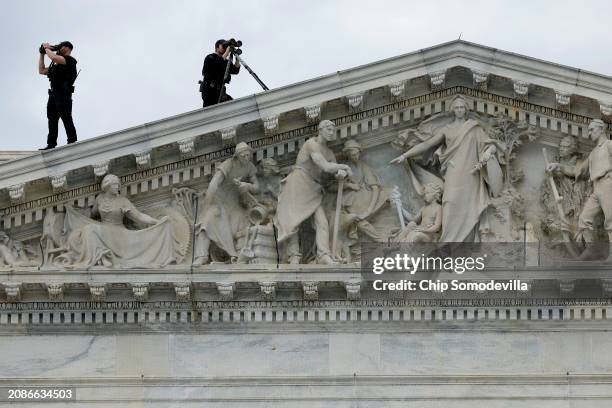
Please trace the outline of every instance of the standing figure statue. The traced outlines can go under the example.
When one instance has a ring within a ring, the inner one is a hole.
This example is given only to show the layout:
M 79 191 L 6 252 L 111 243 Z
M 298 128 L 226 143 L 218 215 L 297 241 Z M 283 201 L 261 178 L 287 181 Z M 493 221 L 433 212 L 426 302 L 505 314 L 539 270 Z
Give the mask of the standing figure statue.
M 335 138 L 335 127 L 332 121 L 324 120 L 319 123 L 317 136 L 306 141 L 298 153 L 295 166 L 292 171 L 282 182 L 276 216 L 274 221 L 278 232 L 278 243 L 286 242 L 287 254 L 290 263 L 295 264 L 302 262 L 298 238 L 298 229 L 303 222 L 313 216 L 316 236 L 317 262 L 321 264 L 330 264 L 335 263 L 331 255 L 329 224 L 325 211 L 322 205 L 323 197 L 323 182 L 322 178 L 325 173 L 334 174 L 338 177 L 342 178 L 353 173 L 349 165 L 337 163 L 333 152 L 326 144 Z
M 562 214 L 559 213 L 554 193 L 549 180 L 543 182 L 541 190 L 541 201 L 544 212 L 542 223 L 543 230 L 554 237 L 559 235 L 559 232 L 567 231 L 574 235 L 577 231 L 578 218 L 584 203 L 593 190 L 587 180 L 575 178 L 574 173 L 571 169 L 582 165 L 583 160 L 577 148 L 577 139 L 572 136 L 567 136 L 561 139 L 558 149 L 558 161 L 559 165 L 552 174 L 554 183 L 562 200 L 561 202 Z
M 64 246 L 54 251 L 62 253 L 54 260 L 56 264 L 69 268 L 81 268 L 86 269 L 98 265 L 109 267 L 136 268 L 158 268 L 176 262 L 175 245 L 169 220 L 166 216 L 159 220 L 141 212 L 125 197 L 119 195 L 120 183 L 118 176 L 107 174 L 101 182 L 102 193 L 97 196 L 91 212 L 91 216 L 100 216 L 100 221 L 94 220 L 71 207 L 66 207 L 66 212 L 63 231 L 66 238 L 61 240 Z M 128 229 L 124 224 L 125 218 L 147 227 L 142 229 Z
M 210 246 L 211 242 L 228 255 L 233 263 L 237 262 L 240 250 L 244 245 L 249 225 L 247 204 L 255 201 L 253 194 L 258 194 L 259 186 L 256 174 L 257 170 L 252 161 L 252 150 L 245 142 L 240 142 L 236 147 L 233 157 L 224 161 L 216 170 L 207 190 L 197 218 L 195 243 L 194 248 L 194 266 L 210 263 Z
M 266 207 L 268 214 L 272 216 L 276 211 L 277 204 L 280 191 L 281 175 L 280 167 L 277 162 L 277 161 L 272 158 L 267 158 L 261 161 L 262 177 L 260 181 L 260 190 L 257 198 L 260 203 Z
M 359 242 L 359 233 L 365 234 L 375 241 L 380 242 L 386 238 L 368 221 L 388 202 L 388 196 L 381 186 L 381 181 L 372 168 L 359 159 L 363 147 L 355 140 L 348 140 L 344 146 L 343 151 L 348 160 L 346 164 L 351 168 L 352 175 L 347 178 L 343 184 L 344 191 L 342 198 L 340 218 L 340 229 L 342 233 L 342 251 L 346 260 L 350 259 L 350 247 Z M 341 254 L 333 254 L 338 258 Z
M 491 197 L 498 194 L 503 183 L 503 177 L 497 156 L 504 148 L 498 141 L 488 138 L 486 131 L 476 118 L 468 117 L 469 107 L 464 97 L 458 96 L 452 102 L 450 108 L 451 114 L 445 113 L 436 116 L 422 123 L 418 133 L 421 141 L 403 154 L 391 161 L 391 163 L 400 163 L 410 158 L 421 157 L 429 153 L 432 149 L 437 148 L 434 154 L 440 162 L 439 173 L 443 180 L 442 213 L 442 229 L 439 241 L 444 242 L 467 242 L 479 240 L 479 232 L 485 231 L 489 228 L 487 220 L 487 209 L 491 203 Z M 422 184 L 415 189 L 422 192 Z M 428 130 L 422 125 L 430 125 Z M 438 123 L 438 127 L 430 126 Z
M 547 172 L 562 172 L 568 176 L 577 178 L 588 176 L 593 185 L 593 191 L 584 204 L 578 220 L 578 232 L 576 236 L 576 241 L 584 241 L 587 245 L 595 242 L 595 221 L 597 216 L 603 213 L 604 217 L 604 228 L 608 235 L 610 243 L 612 240 L 612 144 L 605 132 L 605 123 L 598 119 L 590 122 L 588 129 L 590 139 L 597 143 L 585 161 L 576 166 L 563 165 L 559 163 L 550 163 L 547 167 Z M 612 254 L 610 254 L 608 260 L 612 259 Z

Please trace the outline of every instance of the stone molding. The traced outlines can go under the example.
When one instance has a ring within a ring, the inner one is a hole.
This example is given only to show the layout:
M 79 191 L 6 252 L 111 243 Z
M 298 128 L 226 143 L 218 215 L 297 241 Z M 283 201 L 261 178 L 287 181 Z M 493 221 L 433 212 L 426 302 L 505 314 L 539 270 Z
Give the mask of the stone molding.
M 359 300 L 361 296 L 361 281 L 356 280 L 352 280 L 344 283 L 347 297 L 348 300 Z
M 89 286 L 90 293 L 91 297 L 92 300 L 97 301 L 102 301 L 106 299 L 107 292 L 106 291 L 106 284 L 102 283 L 91 283 Z
M 404 81 L 400 81 L 389 84 L 389 90 L 392 96 L 392 97 L 399 98 L 403 96 L 404 95 L 406 82 Z
M 7 300 L 10 301 L 19 301 L 21 298 L 22 290 L 21 292 L 22 284 L 19 282 L 5 282 L 3 284 L 6 295 Z
M 370 369 L 351 375 L 347 370 L 306 375 L 285 370 L 281 375 L 270 375 L 267 371 L 257 375 L 242 376 L 230 375 L 233 371 L 231 366 L 225 375 L 212 375 L 206 372 L 177 377 L 169 374 L 151 376 L 106 374 L 93 377 L 65 377 L 59 376 L 17 377 L 20 386 L 27 389 L 61 387 L 77 387 L 79 401 L 87 401 L 87 407 L 131 406 L 212 407 L 264 407 L 269 408 L 326 407 L 451 407 L 455 408 L 478 407 L 518 407 L 524 408 L 545 407 L 606 407 L 612 399 L 609 391 L 612 384 L 611 374 L 535 373 L 465 373 L 434 375 L 422 373 L 411 375 L 384 372 Z M 7 388 L 16 383 L 15 379 L 5 379 L 0 385 Z M 246 358 L 247 352 L 240 350 Z
M 475 88 L 480 90 L 487 91 L 487 84 L 489 76 L 489 73 L 484 71 L 473 69 L 472 70 L 473 83 Z
M 8 187 L 9 193 L 10 198 L 12 202 L 20 202 L 24 200 L 25 198 L 25 183 L 17 183 L 19 184 L 15 184 Z
M 353 111 L 359 111 L 363 106 L 364 97 L 364 93 L 356 93 L 354 94 L 348 95 L 346 98 L 350 109 Z
M 274 114 L 263 118 L 264 129 L 264 133 L 267 135 L 274 134 L 278 131 L 279 125 L 279 116 L 278 114 Z
M 221 300 L 224 301 L 228 301 L 233 300 L 234 296 L 234 283 L 221 282 L 217 284 L 217 289 Z
M 67 187 L 67 174 L 65 173 L 60 173 L 52 175 L 50 177 L 51 184 L 54 192 L 59 192 L 64 191 Z
M 276 289 L 277 283 L 268 281 L 268 282 L 259 282 L 261 294 L 263 299 L 268 301 L 275 300 L 276 296 Z
M 515 98 L 520 100 L 527 101 L 528 99 L 529 83 L 524 81 L 518 80 L 513 80 L 513 86 L 514 96 Z
M 575 289 L 576 283 L 576 279 L 561 279 L 560 281 L 559 279 L 559 284 L 560 292 L 565 295 L 569 295 L 573 294 Z
M 111 161 L 107 160 L 93 165 L 93 169 L 95 177 L 102 177 L 108 173 L 109 169 L 109 164 L 110 162 Z
M 64 290 L 64 284 L 62 283 L 50 283 L 45 286 L 47 286 L 48 296 L 50 300 L 63 300 Z
M 137 300 L 141 301 L 145 301 L 148 299 L 149 295 L 149 284 L 147 283 L 136 283 L 131 285 L 134 298 Z
M 186 307 L 184 301 L 170 302 L 98 302 L 52 302 L 21 310 L 0 309 L 0 326 L 57 325 L 69 326 L 105 323 L 119 325 L 127 324 L 194 323 L 207 323 L 229 325 L 239 325 L 244 323 L 305 324 L 341 324 L 347 322 L 390 324 L 402 323 L 415 325 L 430 322 L 452 327 L 465 322 L 487 322 L 503 327 L 510 327 L 517 322 L 537 324 L 556 323 L 560 328 L 576 322 L 609 323 L 612 318 L 612 304 L 602 305 L 596 303 L 590 304 L 564 304 L 509 306 L 492 305 L 485 302 L 478 306 L 453 306 L 447 305 L 429 306 L 397 301 L 359 302 L 323 302 L 315 301 L 293 302 L 268 302 L 257 304 L 250 302 L 195 302 Z M 556 330 L 554 325 L 545 327 L 551 330 Z
M 305 300 L 318 300 L 319 296 L 318 288 L 319 282 L 315 281 L 304 281 L 306 282 L 302 282 L 303 296 Z
M 311 105 L 304 107 L 306 118 L 308 123 L 316 123 L 320 120 L 321 114 L 321 104 L 313 104 L 315 105 Z
M 600 107 L 600 111 L 602 116 L 608 123 L 612 121 L 612 103 L 607 103 L 599 101 Z
M 184 139 L 177 142 L 181 156 L 183 159 L 192 157 L 195 153 L 195 137 L 191 137 L 191 138 Z
M 174 282 L 174 287 L 176 298 L 179 301 L 187 301 L 191 299 L 191 284 L 188 282 L 176 282 L 175 284 Z
M 442 71 L 440 71 L 429 73 L 430 81 L 430 85 L 431 91 L 437 91 L 443 89 L 445 86 L 446 69 Z
M 145 150 L 135 153 L 134 154 L 136 160 L 137 168 L 140 169 L 146 169 L 151 167 L 151 150 L 149 149 L 150 150 Z
M 237 139 L 237 127 L 234 126 L 221 129 L 220 131 L 222 142 L 222 146 L 225 147 L 230 147 L 236 145 Z
M 555 97 L 557 109 L 564 111 L 569 111 L 570 107 L 571 97 L 571 93 L 563 91 L 555 90 Z

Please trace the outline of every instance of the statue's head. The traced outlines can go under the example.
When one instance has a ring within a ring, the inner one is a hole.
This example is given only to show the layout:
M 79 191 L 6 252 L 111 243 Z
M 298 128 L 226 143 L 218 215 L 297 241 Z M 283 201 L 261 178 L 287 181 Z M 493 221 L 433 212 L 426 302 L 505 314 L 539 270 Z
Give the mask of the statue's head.
M 242 164 L 245 164 L 251 161 L 252 155 L 252 150 L 245 142 L 241 142 L 236 145 L 236 146 L 234 154 L 234 157 L 238 159 Z
M 588 128 L 589 135 L 590 139 L 594 141 L 598 140 L 600 136 L 601 136 L 605 133 L 605 129 L 606 125 L 603 121 L 599 119 L 595 119 L 590 122 Z
M 441 185 L 436 183 L 426 183 L 423 188 L 423 197 L 426 203 L 431 203 L 435 201 L 439 202 L 441 199 L 443 190 Z
M 261 166 L 262 164 L 263 175 L 267 177 L 269 176 L 278 175 L 280 172 L 280 167 L 277 162 L 277 161 L 271 158 L 267 158 L 263 160 L 262 159 Z
M 559 148 L 559 157 L 566 158 L 570 157 L 576 153 L 577 149 L 577 142 L 575 138 L 571 136 L 566 136 L 560 141 Z
M 469 110 L 469 105 L 466 99 L 462 96 L 456 96 L 451 102 L 450 110 L 454 113 L 455 117 L 460 118 L 464 118 L 467 114 Z
M 0 244 L 2 244 L 6 245 L 9 243 L 10 239 L 8 235 L 3 231 L 0 231 Z
M 335 139 L 335 126 L 333 122 L 329 120 L 324 120 L 319 123 L 318 127 L 319 135 L 320 136 L 326 141 L 331 141 Z
M 360 144 L 356 141 L 351 139 L 352 140 L 349 140 L 344 144 L 343 151 L 347 157 L 351 162 L 357 162 L 359 159 L 362 148 Z
M 101 188 L 103 192 L 109 192 L 116 195 L 119 191 L 120 186 L 120 182 L 119 178 L 115 175 L 111 174 L 107 174 L 103 179 L 101 183 Z

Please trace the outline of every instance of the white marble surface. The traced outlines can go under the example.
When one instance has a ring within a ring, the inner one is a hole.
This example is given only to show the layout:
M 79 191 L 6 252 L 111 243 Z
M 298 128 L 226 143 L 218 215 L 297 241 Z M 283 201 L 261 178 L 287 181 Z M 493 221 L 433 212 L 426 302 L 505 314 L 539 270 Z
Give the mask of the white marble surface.
M 113 336 L 80 336 L 65 335 L 61 336 L 0 336 L 0 348 L 2 355 L 0 359 L 0 378 L 40 377 L 49 378 L 76 377 L 84 376 L 91 377 L 103 377 L 116 375 L 117 350 L 116 346 L 117 338 Z
M 327 334 L 256 334 L 240 335 L 233 334 L 229 335 L 172 335 L 172 373 L 176 376 L 239 376 L 324 375 L 329 372 L 329 339 Z
M 80 407 L 326 407 L 475 407 L 600 408 L 612 406 L 612 357 L 607 350 L 612 342 L 612 334 L 602 330 L 579 329 L 560 331 L 495 331 L 481 330 L 420 331 L 400 333 L 309 332 L 247 333 L 224 334 L 214 333 L 186 333 L 124 334 L 89 336 L 59 335 L 17 335 L 0 337 L 0 386 L 12 383 L 22 385 L 58 382 L 76 386 Z

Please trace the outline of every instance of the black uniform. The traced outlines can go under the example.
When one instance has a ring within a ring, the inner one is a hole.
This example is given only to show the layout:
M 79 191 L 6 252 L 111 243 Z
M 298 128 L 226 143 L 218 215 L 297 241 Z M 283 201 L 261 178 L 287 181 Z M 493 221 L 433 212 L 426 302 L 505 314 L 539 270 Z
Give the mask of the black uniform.
M 58 122 L 61 117 L 66 131 L 68 143 L 73 143 L 77 141 L 77 136 L 72 117 L 72 99 L 73 85 L 77 75 L 77 70 L 76 68 L 77 60 L 70 56 L 64 56 L 67 64 L 53 64 L 49 69 L 49 77 L 51 89 L 49 91 L 49 97 L 47 107 L 48 126 L 49 130 L 47 141 L 47 147 L 54 147 L 57 145 L 58 131 Z
M 200 89 L 202 93 L 203 105 L 204 107 L 213 105 L 218 103 L 221 90 L 226 86 L 223 83 L 223 79 L 228 61 L 224 60 L 223 57 L 214 52 L 205 57 L 202 70 L 203 82 Z M 240 68 L 231 63 L 229 71 L 230 74 L 237 74 Z M 223 101 L 232 99 L 226 92 Z M 225 83 L 229 83 L 232 75 L 228 75 Z

